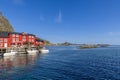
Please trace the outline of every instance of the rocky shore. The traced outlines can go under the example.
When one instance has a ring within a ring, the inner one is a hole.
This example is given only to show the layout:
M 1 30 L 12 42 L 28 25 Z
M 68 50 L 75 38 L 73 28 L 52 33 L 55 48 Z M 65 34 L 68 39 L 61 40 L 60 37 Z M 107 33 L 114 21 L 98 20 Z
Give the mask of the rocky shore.
M 108 47 L 110 45 L 108 44 L 84 44 L 79 47 L 82 49 L 95 48 L 104 47 Z

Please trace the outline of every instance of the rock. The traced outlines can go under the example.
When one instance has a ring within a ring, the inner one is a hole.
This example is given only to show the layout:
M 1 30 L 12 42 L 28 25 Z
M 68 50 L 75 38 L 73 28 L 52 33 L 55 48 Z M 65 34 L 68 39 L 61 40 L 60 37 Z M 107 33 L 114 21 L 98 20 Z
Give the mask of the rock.
M 0 33 L 1 31 L 10 32 L 14 32 L 14 29 L 13 28 L 7 19 L 3 16 L 1 12 L 0 13 Z

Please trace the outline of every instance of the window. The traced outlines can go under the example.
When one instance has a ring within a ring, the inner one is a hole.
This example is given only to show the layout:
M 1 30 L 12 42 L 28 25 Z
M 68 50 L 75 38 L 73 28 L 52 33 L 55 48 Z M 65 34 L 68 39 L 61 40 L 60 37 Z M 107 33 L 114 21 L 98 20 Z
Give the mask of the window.
M 26 36 L 23 36 L 22 39 L 24 41 L 26 41 Z
M 31 42 L 31 39 L 29 39 L 29 42 Z
M 18 33 L 17 35 L 16 33 L 16 37 L 19 37 Z
M 12 37 L 15 37 L 15 34 L 12 34 Z
M 24 41 L 26 41 L 26 39 L 21 39 Z
M 34 36 L 31 37 L 34 38 Z
M 25 36 L 21 37 L 24 39 L 27 37 Z
M 26 41 L 26 39 L 23 39 L 23 41 Z
M 0 42 L 3 42 L 2 38 L 0 38 Z
M 2 43 L 0 43 L 0 47 L 2 47 Z
M 32 39 L 32 42 L 34 42 L 34 39 Z
M 31 36 L 28 37 L 31 38 Z
M 4 42 L 7 42 L 9 40 L 5 39 L 4 38 Z
M 16 42 L 19 42 L 19 38 L 16 38 Z
M 15 38 L 12 38 L 12 42 L 15 42 Z

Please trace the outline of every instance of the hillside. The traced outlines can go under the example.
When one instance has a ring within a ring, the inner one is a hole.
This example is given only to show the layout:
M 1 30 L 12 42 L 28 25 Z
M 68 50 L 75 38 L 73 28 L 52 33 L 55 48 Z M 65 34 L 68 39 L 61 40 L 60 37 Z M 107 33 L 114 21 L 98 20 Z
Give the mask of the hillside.
M 72 45 L 74 44 L 69 42 L 65 42 L 63 43 L 59 43 L 56 45 L 61 46 L 67 46 Z
M 3 16 L 1 12 L 0 13 L 0 33 L 1 31 L 10 32 L 14 32 L 14 29 L 13 28 L 7 19 Z M 42 40 L 45 44 L 46 45 L 50 45 L 52 44 L 48 41 L 40 38 L 37 38 L 37 40 Z
M 49 46 L 54 44 L 49 41 L 42 39 L 38 37 L 37 36 L 36 40 L 40 40 L 44 42 L 46 46 Z
M 0 31 L 1 31 L 14 32 L 14 29 L 13 28 L 7 19 L 3 16 L 1 12 L 0 13 Z

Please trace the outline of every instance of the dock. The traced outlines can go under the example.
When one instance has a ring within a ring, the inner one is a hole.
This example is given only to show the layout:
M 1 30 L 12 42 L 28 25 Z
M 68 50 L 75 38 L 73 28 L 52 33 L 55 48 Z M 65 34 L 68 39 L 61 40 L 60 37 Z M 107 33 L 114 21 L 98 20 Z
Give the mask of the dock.
M 4 48 L 0 48 L 0 56 L 3 56 L 5 54 L 3 53 L 8 53 L 12 50 L 16 51 L 18 54 L 27 54 L 27 50 L 32 48 L 33 46 L 28 46 L 30 47 L 26 46 L 22 46 L 24 47 L 12 47 Z M 35 46 L 34 47 L 35 48 L 40 52 L 40 50 L 43 48 Z
M 6 48 L 0 48 L 0 56 L 3 56 L 5 52 L 6 53 L 9 53 L 11 51 L 9 50 L 14 50 L 18 52 L 18 54 L 20 54 L 25 53 L 26 55 L 26 49 L 28 48 L 22 47 L 10 47 Z

